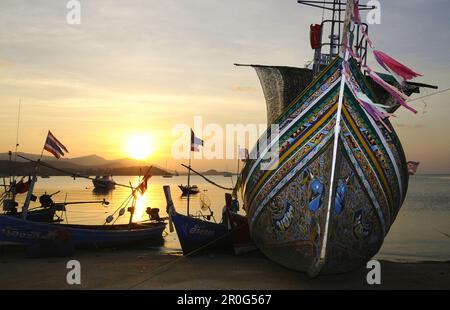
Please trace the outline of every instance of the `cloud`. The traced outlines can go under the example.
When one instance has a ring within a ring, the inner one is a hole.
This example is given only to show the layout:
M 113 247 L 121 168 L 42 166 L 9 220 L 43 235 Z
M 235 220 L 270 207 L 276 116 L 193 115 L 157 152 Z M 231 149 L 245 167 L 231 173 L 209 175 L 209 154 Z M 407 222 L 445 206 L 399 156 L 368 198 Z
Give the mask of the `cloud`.
M 257 89 L 255 87 L 249 86 L 235 86 L 234 88 L 233 86 L 233 91 L 245 93 L 253 93 L 257 92 Z

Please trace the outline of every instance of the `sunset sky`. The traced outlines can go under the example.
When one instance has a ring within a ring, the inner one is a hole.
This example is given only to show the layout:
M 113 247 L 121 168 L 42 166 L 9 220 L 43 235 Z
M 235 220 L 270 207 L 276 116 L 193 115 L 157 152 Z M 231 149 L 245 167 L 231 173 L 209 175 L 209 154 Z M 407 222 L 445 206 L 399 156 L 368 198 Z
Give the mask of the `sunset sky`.
M 19 98 L 22 102 L 19 139 L 20 151 L 34 153 L 41 151 L 46 134 L 49 129 L 68 147 L 71 157 L 95 154 L 111 159 L 127 157 L 127 143 L 133 136 L 140 135 L 152 139 L 153 154 L 146 160 L 164 166 L 175 138 L 171 132 L 174 125 L 183 123 L 192 126 L 194 115 L 201 115 L 206 123 L 231 124 L 266 123 L 265 101 L 255 72 L 249 68 L 236 68 L 233 63 L 255 63 L 303 67 L 313 54 L 309 44 L 309 24 L 321 22 L 322 10 L 297 5 L 296 0 L 114 0 L 82 0 L 81 25 L 67 25 L 66 20 L 66 0 L 1 0 L 0 7 L 0 153 L 14 149 Z M 450 87 L 450 2 L 446 0 L 384 0 L 382 4 L 381 25 L 372 25 L 370 32 L 376 46 L 424 75 L 418 81 L 438 85 L 441 91 Z M 408 160 L 421 161 L 420 173 L 450 173 L 450 91 L 411 104 L 420 111 L 417 115 L 399 110 L 393 122 L 402 141 Z M 198 161 L 198 168 L 234 169 L 235 161 Z M 175 161 L 169 159 L 169 168 L 181 170 Z M 423 95 L 435 91 L 426 89 Z

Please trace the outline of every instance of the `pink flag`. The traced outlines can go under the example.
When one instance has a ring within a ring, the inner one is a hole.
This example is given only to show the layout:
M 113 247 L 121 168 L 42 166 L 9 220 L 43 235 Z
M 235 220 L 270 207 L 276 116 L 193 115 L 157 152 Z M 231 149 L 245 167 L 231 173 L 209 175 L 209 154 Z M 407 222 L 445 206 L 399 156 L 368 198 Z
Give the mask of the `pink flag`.
M 418 167 L 420 163 L 419 162 L 409 161 L 407 163 L 407 167 L 409 175 L 414 175 L 417 171 Z
M 421 76 L 421 74 L 415 72 L 409 68 L 399 62 L 388 55 L 380 51 L 374 49 L 373 53 L 378 63 L 386 70 L 399 76 L 405 80 L 410 80 L 416 77 Z

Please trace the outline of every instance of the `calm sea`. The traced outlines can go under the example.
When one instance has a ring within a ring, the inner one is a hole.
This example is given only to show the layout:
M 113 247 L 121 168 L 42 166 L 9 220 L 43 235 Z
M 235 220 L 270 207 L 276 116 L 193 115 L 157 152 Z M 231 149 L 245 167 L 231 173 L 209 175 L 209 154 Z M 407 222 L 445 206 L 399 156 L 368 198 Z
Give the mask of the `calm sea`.
M 404 204 L 388 234 L 383 246 L 376 258 L 400 261 L 421 261 L 425 260 L 444 261 L 450 260 L 450 175 L 418 175 L 410 178 L 409 190 Z M 105 199 L 111 203 L 106 207 L 100 204 L 72 205 L 67 206 L 67 219 L 68 223 L 103 224 L 107 216 L 113 214 L 130 195 L 130 189 L 118 187 L 107 194 L 98 194 L 93 191 L 93 186 L 90 180 L 82 179 L 73 180 L 69 177 L 52 177 L 47 179 L 39 179 L 35 187 L 35 194 L 52 193 L 61 191 L 53 197 L 55 202 L 88 201 Z M 151 178 L 147 192 L 138 201 L 134 221 L 144 220 L 148 218 L 145 212 L 146 207 L 159 208 L 161 216 L 166 216 L 166 204 L 162 187 L 167 184 L 171 186 L 172 196 L 177 212 L 186 213 L 186 198 L 181 196 L 181 192 L 177 185 L 186 183 L 186 176 L 166 178 L 156 176 Z M 225 203 L 224 196 L 224 191 L 206 182 L 198 176 L 192 176 L 191 183 L 199 186 L 201 194 L 190 197 L 191 213 L 201 212 L 201 205 L 209 205 L 217 221 L 221 220 L 221 211 Z M 167 233 L 165 249 L 169 251 L 177 251 L 180 247 L 175 233 Z M 210 179 L 226 187 L 231 187 L 236 177 L 229 178 L 221 176 L 214 176 Z M 118 176 L 114 178 L 117 183 L 134 184 L 138 183 L 138 177 Z M 128 212 L 124 216 L 116 218 L 118 223 L 125 223 L 129 221 Z M 30 208 L 39 206 L 36 201 Z

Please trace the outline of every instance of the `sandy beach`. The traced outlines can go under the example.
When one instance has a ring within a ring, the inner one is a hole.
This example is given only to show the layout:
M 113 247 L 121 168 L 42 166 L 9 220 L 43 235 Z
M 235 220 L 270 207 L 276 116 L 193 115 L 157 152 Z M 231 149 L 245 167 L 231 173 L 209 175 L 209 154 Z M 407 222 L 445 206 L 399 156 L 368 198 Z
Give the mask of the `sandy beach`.
M 145 249 L 127 249 L 123 250 L 105 249 L 97 251 L 79 251 L 71 258 L 43 258 L 33 259 L 25 258 L 22 251 L 2 248 L 0 252 L 0 289 L 139 289 L 278 289 L 296 290 L 325 289 L 450 289 L 450 262 L 433 262 L 405 263 L 381 261 L 381 285 L 368 285 L 366 281 L 367 269 L 363 268 L 353 272 L 339 275 L 321 276 L 311 280 L 304 274 L 288 270 L 268 260 L 259 253 L 251 253 L 243 256 L 221 255 L 214 254 L 192 257 L 186 257 Z M 66 263 L 72 259 L 78 260 L 81 264 L 81 285 L 68 285 L 66 281 L 67 272 Z

